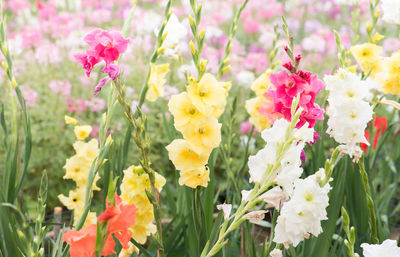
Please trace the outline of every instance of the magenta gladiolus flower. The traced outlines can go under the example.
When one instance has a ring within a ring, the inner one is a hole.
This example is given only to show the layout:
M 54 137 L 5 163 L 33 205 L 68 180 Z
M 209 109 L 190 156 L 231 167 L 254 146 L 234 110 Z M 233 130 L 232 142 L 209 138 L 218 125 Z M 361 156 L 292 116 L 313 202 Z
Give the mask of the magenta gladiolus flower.
M 102 58 L 105 62 L 107 67 L 111 63 L 115 61 L 119 58 L 120 54 L 122 54 L 126 51 L 128 43 L 129 43 L 129 39 L 124 39 L 122 35 L 119 32 L 115 31 L 108 32 L 100 29 L 96 29 L 91 32 L 85 36 L 84 41 L 92 48 L 86 52 L 97 59 Z
M 105 77 L 103 78 L 102 78 L 96 86 L 94 90 L 94 95 L 96 96 L 101 90 L 111 79 L 110 77 Z
M 77 61 L 82 64 L 83 68 L 86 72 L 87 77 L 89 77 L 92 70 L 94 66 L 95 65 L 100 62 L 100 59 L 94 57 L 85 53 L 79 53 L 74 56 Z
M 265 95 L 267 97 L 272 96 L 274 105 L 273 112 L 276 113 L 281 113 L 286 120 L 291 120 L 291 105 L 294 98 L 300 93 L 300 101 L 299 105 L 304 109 L 300 117 L 300 120 L 296 127 L 302 127 L 307 122 L 310 127 L 314 127 L 316 120 L 323 120 L 324 110 L 319 106 L 315 102 L 316 95 L 320 92 L 321 89 L 325 87 L 324 83 L 316 77 L 318 75 L 313 75 L 309 72 L 300 70 L 296 73 L 292 73 L 288 74 L 285 70 L 278 73 L 272 73 L 270 76 L 270 81 L 276 87 L 272 88 L 269 88 Z M 290 67 L 293 65 L 285 65 L 285 67 Z
M 80 53 L 75 55 L 76 60 L 81 63 L 85 71 L 87 76 L 89 77 L 92 70 L 95 65 L 103 60 L 104 60 L 106 66 L 100 71 L 109 75 L 101 79 L 95 88 L 94 93 L 96 96 L 101 90 L 110 80 L 114 80 L 118 77 L 120 73 L 120 69 L 118 65 L 112 63 L 118 60 L 121 54 L 123 54 L 127 49 L 129 39 L 125 39 L 119 32 L 115 31 L 108 32 L 104 30 L 100 29 L 95 29 L 85 36 L 84 41 L 91 47 L 84 53 Z
M 120 70 L 118 65 L 116 64 L 112 64 L 110 65 L 105 67 L 105 68 L 100 72 L 107 73 L 112 80 L 114 80 L 119 76 Z

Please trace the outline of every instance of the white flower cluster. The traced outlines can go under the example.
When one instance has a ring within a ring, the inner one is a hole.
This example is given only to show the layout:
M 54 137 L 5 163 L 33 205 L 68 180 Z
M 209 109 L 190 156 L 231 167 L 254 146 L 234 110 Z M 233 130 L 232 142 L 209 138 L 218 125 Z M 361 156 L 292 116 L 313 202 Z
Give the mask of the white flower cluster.
M 258 183 L 263 185 L 269 182 L 273 181 L 278 185 L 259 196 L 259 199 L 268 203 L 267 207 L 274 207 L 279 210 L 281 206 L 281 202 L 286 199 L 280 212 L 275 229 L 275 233 L 274 242 L 283 244 L 287 247 L 290 244 L 297 245 L 302 240 L 312 234 L 316 236 L 322 232 L 321 221 L 327 219 L 326 209 L 329 201 L 328 194 L 330 187 L 328 183 L 321 187 L 319 183 L 325 179 L 325 171 L 322 169 L 315 174 L 310 176 L 305 179 L 300 179 L 303 170 L 301 166 L 301 153 L 306 143 L 313 141 L 314 136 L 314 132 L 313 128 L 308 128 L 308 123 L 299 129 L 290 127 L 290 123 L 283 119 L 275 121 L 274 126 L 269 129 L 264 130 L 261 134 L 263 139 L 267 142 L 266 146 L 255 155 L 250 157 L 248 162 L 250 177 L 250 182 Z M 251 191 L 242 191 L 242 200 L 247 202 Z
M 378 245 L 374 245 L 365 243 L 361 244 L 361 246 L 363 249 L 363 253 L 364 257 L 400 257 L 400 247 L 397 246 L 397 242 L 394 240 L 386 239 L 382 244 Z
M 327 111 L 328 116 L 329 116 L 327 133 L 339 143 L 344 144 L 339 147 L 340 152 L 354 158 L 353 161 L 358 161 L 362 154 L 362 151 L 358 145 L 358 143 L 362 143 L 369 144 L 364 135 L 365 130 L 369 121 L 372 119 L 373 109 L 366 100 L 370 97 L 369 88 L 373 88 L 372 83 L 376 83 L 371 80 L 361 80 L 361 76 L 340 68 L 337 75 L 333 76 L 329 75 L 325 76 L 324 80 L 327 86 L 326 87 L 330 94 L 328 99 L 329 103 L 329 107 Z
M 287 194 L 290 194 L 293 188 L 293 182 L 302 175 L 301 160 L 301 153 L 304 147 L 305 143 L 313 141 L 314 131 L 312 128 L 308 128 L 308 123 L 299 129 L 294 128 L 291 135 L 287 135 L 290 123 L 284 119 L 278 119 L 271 128 L 264 130 L 261 134 L 262 138 L 267 142 L 266 146 L 255 155 L 249 157 L 249 162 L 248 162 L 250 177 L 249 182 L 251 182 L 263 184 L 266 176 L 267 176 L 276 181 L 278 185 L 282 186 L 284 190 Z M 292 142 L 287 148 L 280 159 L 280 166 L 274 173 L 276 174 L 265 174 L 267 170 L 275 164 L 278 157 L 277 155 L 279 148 L 282 148 L 284 143 L 289 141 L 292 140 Z
M 398 0 L 382 0 L 381 3 L 381 7 L 383 11 L 383 18 L 382 18 L 385 22 L 397 24 L 400 24 L 400 1 Z
M 329 203 L 328 193 L 331 188 L 328 182 L 322 188 L 319 183 L 324 175 L 324 170 L 320 169 L 317 173 L 304 179 L 297 179 L 294 183 L 294 189 L 289 201 L 285 202 L 282 208 L 276 224 L 274 242 L 284 244 L 286 248 L 292 243 L 294 247 L 304 238 L 308 238 L 310 234 L 317 236 L 322 232 L 321 221 L 327 219 L 327 215 L 326 208 Z

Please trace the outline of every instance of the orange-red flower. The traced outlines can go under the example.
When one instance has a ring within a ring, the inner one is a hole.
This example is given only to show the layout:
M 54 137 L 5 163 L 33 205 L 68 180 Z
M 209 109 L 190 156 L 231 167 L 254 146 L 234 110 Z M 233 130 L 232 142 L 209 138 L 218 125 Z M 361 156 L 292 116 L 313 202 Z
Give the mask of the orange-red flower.
M 66 232 L 63 236 L 63 241 L 70 245 L 70 257 L 93 257 L 95 253 L 95 245 L 97 228 L 97 224 L 92 224 L 78 231 L 74 230 L 70 230 Z M 106 256 L 115 253 L 114 249 L 115 245 L 113 238 L 110 234 L 107 238 L 102 252 L 102 256 Z
M 383 117 L 375 116 L 374 124 L 373 127 L 375 131 L 375 134 L 373 142 L 373 149 L 376 149 L 379 139 L 380 136 L 383 135 L 386 130 L 387 126 L 387 121 L 386 117 Z M 368 145 L 361 143 L 361 147 L 364 152 L 367 152 L 368 148 Z M 370 138 L 370 133 L 367 129 L 365 132 L 365 138 L 366 138 L 368 142 Z
M 113 233 L 119 241 L 124 249 L 129 248 L 128 242 L 132 236 L 132 232 L 128 229 L 135 224 L 135 218 L 137 209 L 134 204 L 128 204 L 124 205 L 120 197 L 116 194 L 115 202 L 115 206 L 110 206 L 106 200 L 106 209 L 98 218 L 98 222 L 108 221 L 108 227 L 105 235 L 106 241 L 101 255 L 106 256 L 114 253 L 115 242 L 112 235 Z M 95 253 L 95 247 L 97 228 L 97 224 L 92 224 L 78 231 L 74 230 L 70 230 L 63 235 L 63 241 L 70 245 L 70 257 L 93 257 Z
M 110 206 L 106 200 L 107 209 L 98 217 L 98 222 L 105 221 L 109 221 L 108 226 L 107 233 L 110 234 L 114 233 L 115 237 L 119 240 L 124 249 L 129 247 L 128 244 L 132 236 L 132 232 L 128 229 L 135 224 L 135 217 L 137 209 L 134 204 L 128 204 L 124 205 L 120 197 L 117 194 L 115 197 L 115 206 Z

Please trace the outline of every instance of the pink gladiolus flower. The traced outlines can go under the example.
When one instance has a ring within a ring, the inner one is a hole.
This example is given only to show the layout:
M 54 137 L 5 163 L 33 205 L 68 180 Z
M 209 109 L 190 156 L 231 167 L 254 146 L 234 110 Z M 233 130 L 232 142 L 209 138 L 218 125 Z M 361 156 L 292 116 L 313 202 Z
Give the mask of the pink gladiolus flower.
M 94 95 L 96 96 L 101 90 L 111 79 L 110 77 L 105 77 L 103 78 L 102 78 L 96 86 L 94 90 Z
M 100 63 L 100 59 L 96 58 L 93 56 L 84 53 L 80 53 L 75 55 L 76 60 L 82 64 L 83 68 L 86 72 L 87 77 L 89 77 L 92 70 L 95 64 L 96 65 L 99 61 Z
M 107 66 L 100 72 L 107 73 L 112 80 L 114 80 L 119 76 L 120 70 L 118 65 L 116 64 L 111 64 Z
M 75 55 L 76 60 L 81 63 L 85 71 L 87 76 L 89 77 L 92 70 L 95 65 L 104 59 L 106 65 L 102 72 L 108 74 L 108 76 L 101 79 L 95 88 L 94 93 L 96 96 L 101 90 L 111 79 L 114 80 L 119 76 L 120 70 L 119 66 L 117 64 L 113 64 L 114 61 L 117 61 L 121 54 L 123 54 L 127 49 L 129 39 L 125 39 L 119 32 L 115 31 L 108 32 L 100 29 L 96 29 L 91 32 L 85 36 L 84 40 L 91 48 L 84 53 L 80 53 Z
M 291 120 L 291 105 L 294 97 L 300 94 L 300 101 L 299 105 L 304 109 L 300 117 L 300 120 L 296 127 L 301 127 L 307 122 L 310 127 L 314 127 L 316 120 L 323 120 L 324 110 L 318 106 L 315 102 L 316 95 L 320 92 L 321 89 L 325 87 L 324 83 L 316 77 L 318 75 L 313 75 L 309 72 L 303 71 L 288 74 L 285 70 L 278 73 L 272 73 L 270 76 L 270 81 L 276 87 L 272 88 L 269 88 L 265 95 L 266 97 L 271 96 L 273 99 L 274 104 L 273 113 L 281 113 L 286 120 Z
M 130 39 L 124 39 L 122 35 L 119 32 L 115 31 L 108 32 L 100 29 L 96 29 L 85 36 L 84 40 L 92 49 L 88 50 L 88 53 L 96 58 L 101 58 L 105 61 L 107 66 L 114 61 L 118 59 L 120 54 L 123 54 L 126 50 Z

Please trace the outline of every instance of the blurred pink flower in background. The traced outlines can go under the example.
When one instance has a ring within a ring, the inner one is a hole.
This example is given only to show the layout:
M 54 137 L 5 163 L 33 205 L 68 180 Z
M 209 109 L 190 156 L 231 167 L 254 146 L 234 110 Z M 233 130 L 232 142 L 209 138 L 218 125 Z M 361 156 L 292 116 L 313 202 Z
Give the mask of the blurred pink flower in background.
M 67 111 L 70 112 L 76 113 L 77 115 L 81 115 L 86 109 L 86 101 L 82 99 L 72 99 L 68 97 L 64 100 L 66 100 L 67 106 Z
M 5 2 L 5 8 L 9 8 L 10 9 L 14 12 L 17 12 L 21 10 L 30 8 L 31 5 L 29 1 L 25 0 L 9 0 Z
M 93 112 L 95 112 L 100 111 L 104 109 L 105 103 L 104 99 L 96 97 L 92 97 L 94 98 L 91 98 L 85 102 L 87 107 Z
M 28 107 L 32 107 L 36 106 L 36 102 L 38 95 L 38 93 L 34 90 L 28 87 L 25 87 L 21 86 L 21 92 L 23 97 L 25 101 L 26 106 Z
M 43 2 L 39 0 L 36 0 L 36 4 L 38 9 L 38 15 L 40 19 L 44 20 L 56 15 L 57 14 L 56 9 L 53 3 L 49 1 L 47 2 Z
M 53 93 L 58 94 L 60 94 L 66 97 L 70 96 L 71 95 L 71 91 L 72 85 L 66 80 L 52 80 L 49 84 L 49 86 Z
M 40 42 L 42 38 L 42 33 L 40 29 L 32 26 L 28 27 L 26 27 L 22 32 L 22 47 L 26 49 L 26 48 L 30 48 L 39 45 Z
M 93 125 L 92 128 L 90 135 L 92 138 L 93 136 L 93 138 L 97 136 L 100 130 L 100 126 L 98 125 Z
M 251 125 L 250 121 L 247 120 L 247 121 L 242 122 L 240 125 L 240 133 L 246 134 L 250 133 L 252 127 L 252 123 Z

